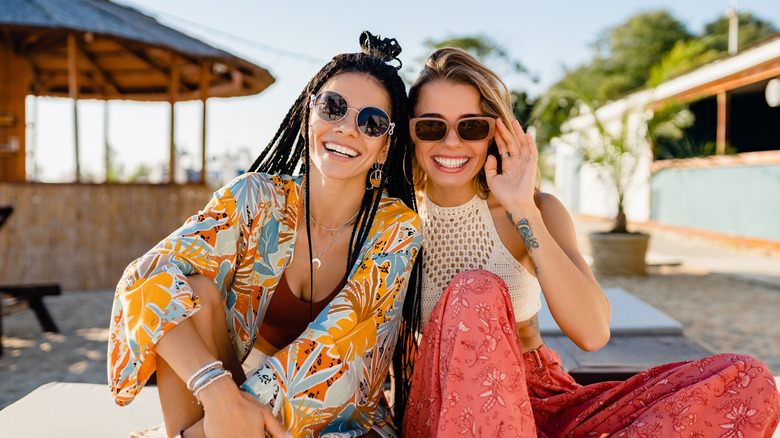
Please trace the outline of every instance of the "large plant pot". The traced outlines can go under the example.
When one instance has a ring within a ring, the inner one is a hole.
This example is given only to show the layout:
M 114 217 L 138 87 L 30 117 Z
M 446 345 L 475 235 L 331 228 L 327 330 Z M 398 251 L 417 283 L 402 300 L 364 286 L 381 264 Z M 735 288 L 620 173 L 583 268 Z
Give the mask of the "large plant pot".
M 645 233 L 621 233 L 595 232 L 589 234 L 591 249 L 591 255 L 593 259 L 593 269 L 596 274 L 605 275 L 618 275 L 629 276 L 646 275 L 646 267 L 645 256 L 647 251 L 650 235 Z

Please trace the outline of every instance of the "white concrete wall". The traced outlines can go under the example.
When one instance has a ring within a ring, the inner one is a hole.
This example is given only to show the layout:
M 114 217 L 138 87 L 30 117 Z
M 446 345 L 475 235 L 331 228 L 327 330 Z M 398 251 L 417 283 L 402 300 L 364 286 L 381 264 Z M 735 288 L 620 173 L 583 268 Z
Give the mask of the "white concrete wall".
M 555 171 L 554 176 L 555 190 L 555 194 L 567 209 L 571 212 L 577 212 L 579 208 L 579 169 L 581 165 L 581 157 L 578 148 L 563 141 L 559 138 L 554 138 L 552 144 L 555 149 Z
M 598 166 L 581 163 L 582 149 L 589 147 L 598 147 L 601 141 L 591 115 L 578 117 L 572 121 L 578 129 L 571 131 L 556 141 L 556 187 L 564 205 L 574 213 L 607 218 L 614 218 L 617 213 L 617 194 L 613 183 Z M 630 105 L 637 100 L 623 100 L 602 107 L 598 112 L 601 121 L 613 135 L 618 135 L 621 129 L 624 111 L 630 111 L 628 121 L 631 131 L 629 139 L 632 148 L 638 151 L 639 159 L 627 186 L 624 207 L 629 221 L 644 222 L 650 219 L 650 165 L 652 161 L 652 154 L 650 146 L 644 136 L 646 112 L 643 105 Z M 650 97 L 646 94 L 639 97 L 646 101 Z

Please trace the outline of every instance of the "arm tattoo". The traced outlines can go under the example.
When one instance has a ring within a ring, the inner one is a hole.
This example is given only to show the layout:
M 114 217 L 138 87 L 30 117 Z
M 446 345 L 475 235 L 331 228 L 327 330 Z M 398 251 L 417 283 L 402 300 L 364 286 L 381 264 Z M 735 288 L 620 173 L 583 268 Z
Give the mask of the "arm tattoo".
M 539 271 L 532 254 L 532 250 L 538 248 L 539 244 L 533 234 L 529 221 L 525 217 L 516 223 L 515 222 L 511 214 L 507 211 L 507 216 L 520 235 L 527 249 L 535 273 L 538 278 Z

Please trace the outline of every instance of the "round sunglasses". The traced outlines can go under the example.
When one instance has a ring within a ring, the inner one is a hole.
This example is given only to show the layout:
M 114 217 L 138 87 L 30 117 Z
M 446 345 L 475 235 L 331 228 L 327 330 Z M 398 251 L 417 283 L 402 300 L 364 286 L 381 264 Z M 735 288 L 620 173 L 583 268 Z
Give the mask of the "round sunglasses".
M 449 130 L 454 125 L 441 118 L 435 117 L 419 117 L 410 120 L 410 131 L 413 141 L 434 142 L 442 141 L 446 136 Z M 484 141 L 492 138 L 495 127 L 495 119 L 491 117 L 480 116 L 478 117 L 465 117 L 458 120 L 454 123 L 458 137 L 462 140 L 468 142 Z
M 332 91 L 324 91 L 319 94 L 310 96 L 310 106 L 318 117 L 322 120 L 329 123 L 335 123 L 343 119 L 349 110 L 353 110 L 357 112 L 355 123 L 361 133 L 367 137 L 372 138 L 376 138 L 381 137 L 387 133 L 393 134 L 395 123 L 390 122 L 390 118 L 388 114 L 380 108 L 372 106 L 367 106 L 360 109 L 349 107 L 345 98 L 341 95 Z

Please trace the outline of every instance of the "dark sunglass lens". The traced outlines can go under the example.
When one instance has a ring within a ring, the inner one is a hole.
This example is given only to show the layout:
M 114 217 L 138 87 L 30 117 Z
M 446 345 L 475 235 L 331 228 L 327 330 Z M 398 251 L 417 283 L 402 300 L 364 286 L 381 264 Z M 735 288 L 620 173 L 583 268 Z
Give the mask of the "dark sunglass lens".
M 416 122 L 414 128 L 416 137 L 422 141 L 440 141 L 446 136 L 447 126 L 443 121 L 437 120 L 421 120 Z
M 342 96 L 337 93 L 331 92 L 322 92 L 317 98 L 315 102 L 315 108 L 319 117 L 326 121 L 334 122 L 343 118 L 346 114 L 348 110 L 348 106 L 346 101 Z
M 359 111 L 356 122 L 359 129 L 368 137 L 379 137 L 383 135 L 388 131 L 390 123 L 389 117 L 385 112 L 378 108 L 374 107 L 365 107 Z
M 461 138 L 466 141 L 479 141 L 487 139 L 490 131 L 490 126 L 488 120 L 476 119 L 467 119 L 459 122 L 458 125 L 458 133 Z

